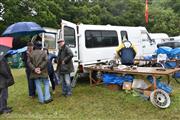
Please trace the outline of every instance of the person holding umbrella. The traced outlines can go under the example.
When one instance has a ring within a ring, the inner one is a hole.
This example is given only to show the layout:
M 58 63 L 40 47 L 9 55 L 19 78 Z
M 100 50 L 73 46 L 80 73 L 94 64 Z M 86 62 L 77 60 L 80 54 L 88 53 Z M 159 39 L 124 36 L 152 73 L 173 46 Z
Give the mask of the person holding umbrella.
M 6 59 L 4 57 L 0 62 L 0 114 L 7 113 L 13 112 L 12 111 L 12 107 L 8 107 L 7 105 L 8 93 L 8 87 L 13 85 L 14 83 L 14 79 L 8 64 L 7 63 Z
M 11 37 L 1 37 L 0 40 L 0 114 L 7 113 L 13 112 L 12 111 L 12 107 L 8 107 L 7 105 L 8 93 L 8 87 L 13 85 L 14 83 L 14 79 L 8 64 L 6 58 L 5 60 L 5 55 L 6 55 L 8 50 L 12 47 L 12 42 L 13 38 Z

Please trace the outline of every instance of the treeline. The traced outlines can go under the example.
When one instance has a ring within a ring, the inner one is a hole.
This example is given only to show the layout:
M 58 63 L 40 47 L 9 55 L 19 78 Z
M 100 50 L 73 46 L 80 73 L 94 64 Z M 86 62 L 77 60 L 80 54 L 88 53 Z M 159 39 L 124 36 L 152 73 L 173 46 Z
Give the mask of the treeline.
M 151 32 L 165 32 L 171 36 L 180 35 L 180 0 L 149 0 L 148 8 L 149 16 L 149 22 L 147 25 L 145 22 L 144 11 L 145 13 L 145 0 L 0 0 L 0 34 L 11 24 L 21 21 L 32 21 L 36 22 L 42 26 L 57 28 L 60 28 L 60 24 L 61 18 L 75 23 L 94 24 L 107 24 L 123 26 L 145 26 Z

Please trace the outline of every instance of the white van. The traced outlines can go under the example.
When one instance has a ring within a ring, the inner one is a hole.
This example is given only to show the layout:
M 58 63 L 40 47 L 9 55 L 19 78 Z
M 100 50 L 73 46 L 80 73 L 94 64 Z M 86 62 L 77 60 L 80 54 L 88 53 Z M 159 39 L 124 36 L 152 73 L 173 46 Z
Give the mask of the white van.
M 162 43 L 165 42 L 170 41 L 170 37 L 165 33 L 149 33 L 150 37 L 155 40 L 156 44 Z
M 56 55 L 58 51 L 57 40 L 60 38 L 64 39 L 66 44 L 70 47 L 73 52 L 74 55 L 73 60 L 74 64 L 76 71 L 78 67 L 79 67 L 81 71 L 83 71 L 83 67 L 88 65 L 102 63 L 102 62 L 106 62 L 113 59 L 116 47 L 120 44 L 121 44 L 123 38 L 126 37 L 126 39 L 131 41 L 133 43 L 137 50 L 137 58 L 142 56 L 151 55 L 153 54 L 156 48 L 155 44 L 151 39 L 145 27 L 136 27 L 122 26 L 100 25 L 75 24 L 64 20 L 62 20 L 61 26 L 61 30 L 55 30 L 54 33 L 54 37 L 52 38 L 57 38 L 55 39 L 47 40 L 46 35 L 49 33 L 45 33 L 42 38 L 43 40 L 44 46 L 53 46 L 54 49 L 56 49 Z M 52 31 L 50 29 L 49 34 L 52 34 Z M 53 45 L 49 45 L 52 41 Z M 46 28 L 46 32 L 48 32 Z
M 61 33 L 59 33 L 60 37 L 65 40 L 65 43 L 72 49 L 74 56 L 73 60 L 75 68 L 76 70 L 79 66 L 83 72 L 83 67 L 86 66 L 93 64 L 97 64 L 99 63 L 106 62 L 113 59 L 116 47 L 120 44 L 121 44 L 123 38 L 126 37 L 126 39 L 131 41 L 137 49 L 137 53 L 136 58 L 140 57 L 154 54 L 155 50 L 157 49 L 156 45 L 151 39 L 145 27 L 137 27 L 121 26 L 101 25 L 94 25 L 80 24 L 76 24 L 63 20 L 62 19 L 61 28 Z

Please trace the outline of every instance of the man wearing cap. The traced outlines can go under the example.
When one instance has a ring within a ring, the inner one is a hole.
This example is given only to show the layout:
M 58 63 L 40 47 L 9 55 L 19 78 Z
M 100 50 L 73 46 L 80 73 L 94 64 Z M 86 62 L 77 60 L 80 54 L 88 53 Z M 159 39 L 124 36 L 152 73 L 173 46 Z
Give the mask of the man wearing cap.
M 58 75 L 59 77 L 62 81 L 62 94 L 65 96 L 71 96 L 72 94 L 71 81 L 70 77 L 70 73 L 74 71 L 74 68 L 72 60 L 73 56 L 73 54 L 70 48 L 66 45 L 64 40 L 63 39 L 59 39 L 58 42 L 60 48 L 59 49 L 58 55 L 57 68 Z
M 30 98 L 34 98 L 35 96 L 35 85 L 34 80 L 31 80 L 30 77 L 31 70 L 29 66 L 27 60 L 28 62 L 28 59 L 31 54 L 33 50 L 34 44 L 32 42 L 28 42 L 27 45 L 27 51 L 23 53 L 22 58 L 23 62 L 24 60 L 25 70 L 26 74 L 28 83 L 29 96 Z

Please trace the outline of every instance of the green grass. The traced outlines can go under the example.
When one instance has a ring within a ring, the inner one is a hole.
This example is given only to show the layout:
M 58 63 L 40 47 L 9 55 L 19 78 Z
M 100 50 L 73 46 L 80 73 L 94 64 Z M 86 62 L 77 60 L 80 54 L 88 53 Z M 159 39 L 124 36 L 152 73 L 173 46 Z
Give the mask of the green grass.
M 169 120 L 180 120 L 180 84 L 177 84 L 173 79 L 171 83 L 173 87 L 173 93 L 171 97 L 171 105 L 166 109 L 160 109 L 153 106 L 150 101 L 147 101 L 140 97 L 136 96 L 136 97 L 129 93 L 127 93 L 122 90 L 117 92 L 113 92 L 109 90 L 103 85 L 100 86 L 90 87 L 88 81 L 79 83 L 73 90 L 73 96 L 68 98 L 61 96 L 61 87 L 57 85 L 57 92 L 53 97 L 54 101 L 48 104 L 40 105 L 37 98 L 33 100 L 28 97 L 27 85 L 27 81 L 25 75 L 24 69 L 14 69 L 12 70 L 15 80 L 15 84 L 9 88 L 9 94 L 8 105 L 13 107 L 14 111 L 10 114 L 6 115 L 1 115 L 0 120 L 7 119 L 28 120 L 26 119 L 34 120 L 38 119 L 39 120 L 63 119 L 70 120 L 162 120 L 160 119 Z

